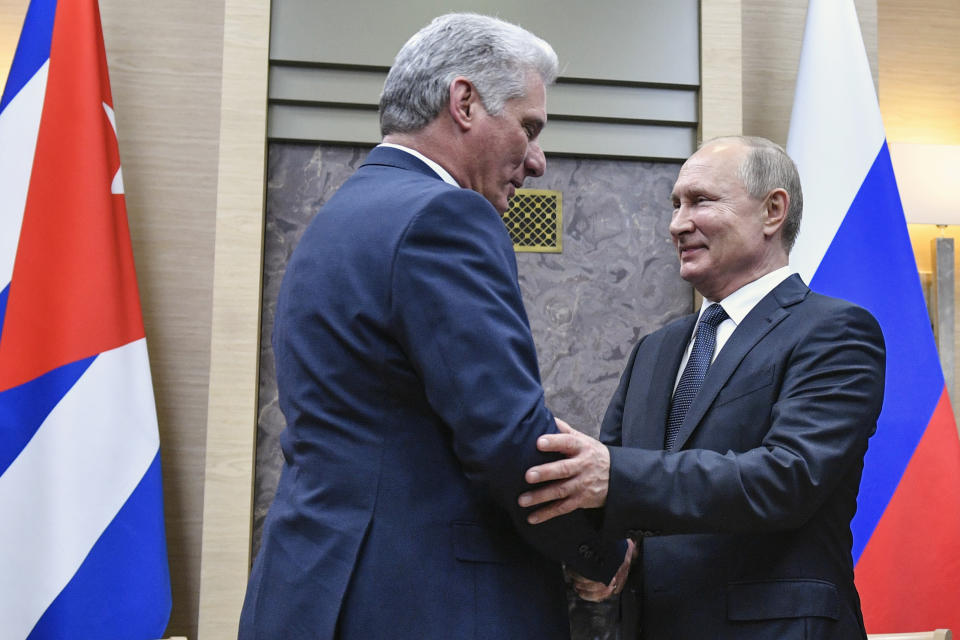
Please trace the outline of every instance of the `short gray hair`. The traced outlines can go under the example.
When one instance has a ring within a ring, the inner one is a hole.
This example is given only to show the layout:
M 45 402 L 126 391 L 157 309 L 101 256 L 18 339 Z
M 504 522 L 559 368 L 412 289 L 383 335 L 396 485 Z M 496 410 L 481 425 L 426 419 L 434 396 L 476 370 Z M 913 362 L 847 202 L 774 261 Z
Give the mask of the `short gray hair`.
M 781 237 L 788 255 L 794 246 L 799 230 L 802 216 L 803 198 L 799 174 L 795 164 L 782 147 L 765 138 L 752 136 L 727 136 L 707 142 L 727 140 L 738 141 L 750 150 L 738 170 L 738 174 L 745 188 L 752 198 L 763 199 L 770 191 L 780 188 L 785 189 L 790 199 Z
M 449 104 L 449 87 L 456 76 L 463 76 L 473 83 L 486 110 L 493 115 L 500 115 L 507 100 L 524 96 L 529 73 L 537 73 L 546 85 L 552 83 L 558 74 L 557 55 L 549 44 L 521 27 L 492 17 L 466 13 L 455 13 L 438 17 L 411 37 L 400 50 L 388 75 L 380 99 L 380 123 L 382 135 L 418 131 L 431 122 Z

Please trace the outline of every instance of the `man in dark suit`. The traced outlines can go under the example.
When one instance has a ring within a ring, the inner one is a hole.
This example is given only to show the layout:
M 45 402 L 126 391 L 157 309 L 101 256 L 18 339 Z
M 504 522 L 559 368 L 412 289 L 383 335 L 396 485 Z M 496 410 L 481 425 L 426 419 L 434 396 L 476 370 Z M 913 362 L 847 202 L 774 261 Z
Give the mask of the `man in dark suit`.
M 536 438 L 557 429 L 544 401 L 534 346 L 521 298 L 513 248 L 499 214 L 527 176 L 543 174 L 546 159 L 536 140 L 546 121 L 545 87 L 557 74 L 557 58 L 548 44 L 517 26 L 484 16 L 457 14 L 439 17 L 403 45 L 388 75 L 380 102 L 383 143 L 317 214 L 290 259 L 279 296 L 273 337 L 280 403 L 288 424 L 282 438 L 284 468 L 251 574 L 240 623 L 240 639 L 555 639 L 569 636 L 561 561 L 596 580 L 608 583 L 629 556 L 623 538 L 603 541 L 595 524 L 580 512 L 544 528 L 530 526 L 517 502 L 527 467 L 556 458 L 536 451 Z
M 565 453 L 570 458 L 530 469 L 527 480 L 549 483 L 520 497 L 520 505 L 547 504 L 530 518 L 538 523 L 580 507 L 600 508 L 606 530 L 638 539 L 637 554 L 622 602 L 624 638 L 669 639 L 832 639 L 865 638 L 858 594 L 854 585 L 850 523 L 855 511 L 864 455 L 882 405 L 885 357 L 882 334 L 875 318 L 858 306 L 811 292 L 786 264 L 800 223 L 802 200 L 797 169 L 779 146 L 761 138 L 722 138 L 706 144 L 683 165 L 673 191 L 674 215 L 669 228 L 680 259 L 680 274 L 705 297 L 701 313 L 682 318 L 643 338 L 633 351 L 601 427 L 601 443 L 572 430 L 539 439 L 541 450 Z M 618 590 L 579 577 L 576 589 L 587 599 L 600 600 Z

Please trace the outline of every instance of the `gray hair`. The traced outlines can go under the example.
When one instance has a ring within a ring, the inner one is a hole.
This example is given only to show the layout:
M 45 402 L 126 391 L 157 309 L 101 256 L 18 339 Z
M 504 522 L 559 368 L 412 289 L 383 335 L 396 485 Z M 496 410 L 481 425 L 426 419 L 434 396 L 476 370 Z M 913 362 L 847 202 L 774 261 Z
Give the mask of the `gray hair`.
M 466 13 L 439 16 L 411 37 L 400 50 L 388 75 L 380 99 L 380 123 L 382 135 L 418 131 L 431 122 L 449 104 L 449 88 L 456 76 L 463 76 L 473 83 L 486 110 L 492 115 L 500 115 L 507 100 L 524 96 L 529 73 L 537 73 L 546 85 L 552 83 L 558 74 L 558 58 L 549 44 L 521 27 L 492 17 Z
M 738 141 L 749 149 L 749 153 L 739 167 L 738 174 L 746 190 L 752 198 L 762 199 L 772 190 L 780 188 L 784 189 L 790 198 L 781 238 L 788 254 L 792 249 L 799 231 L 802 216 L 803 200 L 800 178 L 795 164 L 782 147 L 765 138 L 750 136 L 726 136 L 709 141 L 729 140 Z

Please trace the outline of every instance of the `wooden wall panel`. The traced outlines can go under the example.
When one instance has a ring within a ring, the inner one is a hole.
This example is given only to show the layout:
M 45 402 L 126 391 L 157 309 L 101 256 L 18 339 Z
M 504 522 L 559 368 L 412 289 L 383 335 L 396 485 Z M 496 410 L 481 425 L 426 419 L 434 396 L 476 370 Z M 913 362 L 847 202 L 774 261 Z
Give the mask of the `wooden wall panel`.
M 200 551 L 209 357 L 221 65 L 223 1 L 213 0 L 198 3 L 191 0 L 99 0 L 115 106 L 127 204 L 157 402 L 163 469 L 166 522 L 173 597 L 169 634 L 196 638 L 200 581 Z
M 960 25 L 960 3 L 954 0 L 878 0 L 878 30 L 883 42 L 879 49 L 879 98 L 888 140 L 898 142 L 960 145 Z
M 234 638 L 249 569 L 258 370 L 264 205 L 269 25 L 269 2 L 265 0 L 226 0 L 224 7 L 223 59 L 216 220 L 216 251 L 214 281 L 204 500 L 199 636 L 205 640 Z
M 743 73 L 743 134 L 764 136 L 784 146 L 786 142 L 806 15 L 807 1 L 777 0 L 742 0 Z M 877 0 L 854 0 L 867 52 L 876 85 L 877 79 Z
M 698 135 L 699 142 L 725 135 L 740 135 L 743 128 L 743 71 L 742 0 L 701 0 L 701 81 L 700 94 L 701 112 Z
M 14 53 L 28 4 L 28 0 L 0 0 L 0 92 L 2 92 Z

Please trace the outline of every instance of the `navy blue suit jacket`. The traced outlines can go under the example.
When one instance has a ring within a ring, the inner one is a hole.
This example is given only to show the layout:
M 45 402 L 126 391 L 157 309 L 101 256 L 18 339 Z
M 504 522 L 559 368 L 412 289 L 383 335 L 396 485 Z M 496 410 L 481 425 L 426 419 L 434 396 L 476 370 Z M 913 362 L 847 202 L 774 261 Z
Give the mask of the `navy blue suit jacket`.
M 642 339 L 634 350 L 601 427 L 601 439 L 612 446 L 611 475 L 605 520 L 611 531 L 640 538 L 642 557 L 632 569 L 629 589 L 621 596 L 627 638 L 636 638 L 638 624 L 645 639 L 844 639 L 865 637 L 853 574 L 851 521 L 854 512 L 868 438 L 874 433 L 883 398 L 885 353 L 881 330 L 871 314 L 850 303 L 812 293 L 795 274 L 780 284 L 747 315 L 715 359 L 683 423 L 676 452 L 663 452 L 664 433 L 676 374 L 697 317 L 687 316 Z
M 498 213 L 480 194 L 446 184 L 420 160 L 402 151 L 380 146 L 315 216 L 290 259 L 278 299 L 273 339 L 281 407 L 288 423 L 282 438 L 284 465 L 277 493 L 265 522 L 262 546 L 252 570 L 240 624 L 241 640 L 314 639 L 555 639 L 569 636 L 561 562 L 605 582 L 614 574 L 625 549 L 622 542 L 605 543 L 583 512 L 531 528 L 516 503 L 526 468 L 548 460 L 534 445 L 539 435 L 557 430 L 544 401 L 534 346 L 520 295 L 513 247 Z

